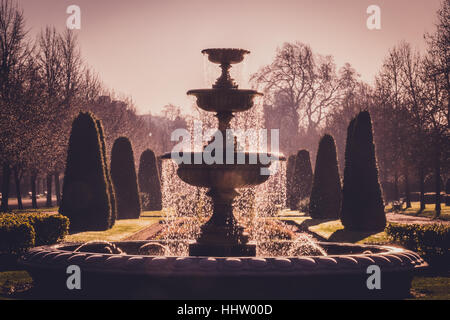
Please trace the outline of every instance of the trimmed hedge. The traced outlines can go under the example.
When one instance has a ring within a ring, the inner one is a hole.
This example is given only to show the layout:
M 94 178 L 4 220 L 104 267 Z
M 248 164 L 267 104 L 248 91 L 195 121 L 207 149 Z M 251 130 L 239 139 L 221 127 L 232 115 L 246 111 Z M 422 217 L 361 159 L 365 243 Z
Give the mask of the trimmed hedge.
M 114 142 L 111 153 L 111 166 L 110 171 L 113 184 L 115 188 L 117 204 L 117 219 L 139 219 L 141 209 L 137 177 L 135 168 L 134 157 L 131 143 L 127 137 L 119 137 Z
M 112 225 L 111 208 L 111 204 L 103 156 L 103 144 L 100 140 L 99 129 L 95 118 L 93 114 L 89 112 L 80 112 L 73 122 L 69 141 L 61 204 L 59 212 L 70 219 L 70 226 L 72 230 L 81 231 L 103 231 L 109 229 Z
M 63 239 L 68 232 L 69 226 L 69 219 L 59 214 L 54 215 L 38 213 L 29 213 L 25 214 L 0 214 L 0 254 L 8 254 L 19 255 L 34 246 L 47 245 L 53 244 Z
M 13 215 L 9 214 L 4 214 L 0 216 L 0 254 L 6 254 L 19 255 L 23 253 L 27 250 L 35 245 L 35 231 L 33 227 L 29 222 L 25 221 L 18 216 Z
M 317 155 L 313 181 L 313 185 L 311 193 L 309 212 L 311 217 L 316 219 L 333 218 L 337 219 L 339 216 L 341 205 L 341 185 L 338 167 L 335 141 L 331 135 L 326 134 L 320 139 Z
M 375 152 L 375 146 L 373 141 L 372 124 L 369 112 L 362 110 L 357 117 L 350 122 L 347 133 L 347 143 L 345 153 L 345 160 L 343 192 L 341 215 L 341 221 L 345 229 L 355 231 L 383 231 L 386 225 L 386 220 L 383 201 L 378 176 L 378 170 Z
M 156 157 L 153 151 L 147 148 L 141 155 L 140 160 L 138 175 L 139 188 L 141 193 L 145 194 L 147 202 L 143 202 L 142 204 L 145 210 L 149 210 L 153 211 L 157 210 L 162 210 L 162 197 L 160 177 Z
M 385 231 L 392 240 L 409 249 L 418 252 L 428 263 L 434 267 L 442 267 L 447 268 L 450 264 L 450 226 L 443 224 L 431 224 L 425 225 L 413 224 L 409 225 L 399 224 L 390 224 L 386 227 Z
M 106 180 L 108 190 L 109 194 L 110 205 L 111 209 L 110 228 L 113 227 L 117 218 L 117 210 L 116 197 L 114 187 L 110 173 L 106 152 L 106 144 L 104 134 L 104 130 L 101 121 L 97 119 L 96 122 L 100 140 L 101 145 L 102 159 L 103 157 L 104 172 Z
M 313 175 L 309 152 L 306 150 L 301 150 L 297 153 L 292 183 L 292 205 L 291 210 L 298 210 L 299 208 L 300 201 L 310 197 L 312 187 Z
M 34 214 L 22 214 L 18 215 L 20 219 L 26 221 L 34 228 L 35 232 L 35 246 L 48 245 L 53 244 L 64 238 L 68 234 L 69 226 L 69 219 L 61 214 L 47 214 L 38 213 Z

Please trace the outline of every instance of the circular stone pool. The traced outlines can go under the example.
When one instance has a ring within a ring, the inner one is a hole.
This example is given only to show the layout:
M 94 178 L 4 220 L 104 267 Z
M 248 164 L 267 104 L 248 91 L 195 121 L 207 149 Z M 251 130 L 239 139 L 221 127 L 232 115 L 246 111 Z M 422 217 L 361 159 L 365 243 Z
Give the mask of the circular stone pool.
M 327 256 L 265 257 L 220 257 L 160 256 L 138 255 L 139 248 L 150 243 L 158 244 L 158 241 L 145 241 L 127 241 L 111 242 L 118 248 L 127 253 L 117 254 L 93 252 L 73 252 L 80 244 L 68 243 L 33 248 L 21 258 L 20 262 L 31 274 L 34 280 L 35 290 L 40 297 L 59 298 L 130 298 L 163 299 L 261 299 L 374 298 L 399 298 L 409 296 L 412 275 L 428 265 L 417 253 L 392 246 L 360 245 L 336 243 L 318 243 L 327 252 Z M 69 265 L 78 265 L 81 271 L 81 290 L 68 290 L 66 284 L 67 278 L 71 275 L 66 272 Z M 372 275 L 366 271 L 369 265 L 378 265 L 381 271 L 381 289 L 368 290 L 367 279 Z

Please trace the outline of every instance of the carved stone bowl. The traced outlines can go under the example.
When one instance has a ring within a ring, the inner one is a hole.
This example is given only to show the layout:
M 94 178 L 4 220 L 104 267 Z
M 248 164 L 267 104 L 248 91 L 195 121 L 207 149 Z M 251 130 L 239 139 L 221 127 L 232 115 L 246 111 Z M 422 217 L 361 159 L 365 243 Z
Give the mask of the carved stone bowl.
M 81 244 L 70 244 L 66 243 L 50 246 L 43 246 L 32 249 L 21 258 L 20 263 L 31 274 L 40 297 L 73 298 L 144 298 L 167 299 L 249 299 L 352 298 L 362 299 L 383 298 L 400 298 L 408 296 L 413 275 L 428 265 L 417 253 L 396 247 L 371 245 L 361 245 L 334 243 L 318 243 L 327 251 L 327 256 L 214 257 L 138 255 L 140 247 L 157 241 L 120 241 L 112 243 L 127 254 L 109 254 L 94 252 L 73 252 Z M 66 284 L 68 276 L 67 267 L 71 265 L 77 265 L 81 271 L 82 290 L 68 290 Z M 370 273 L 367 268 L 373 264 L 380 268 L 381 289 L 369 289 L 367 284 Z

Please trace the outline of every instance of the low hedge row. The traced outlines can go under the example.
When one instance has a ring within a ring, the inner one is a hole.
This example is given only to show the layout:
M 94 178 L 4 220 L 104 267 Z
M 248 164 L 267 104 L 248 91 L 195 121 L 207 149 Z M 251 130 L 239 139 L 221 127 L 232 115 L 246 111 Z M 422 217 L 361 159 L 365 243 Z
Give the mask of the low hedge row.
M 446 267 L 450 266 L 450 226 L 443 224 L 429 224 L 425 225 L 413 224 L 409 225 L 399 224 L 391 224 L 386 227 L 386 233 L 390 236 L 392 240 L 409 249 L 417 252 L 422 255 L 422 257 L 434 267 Z
M 46 245 L 53 244 L 62 239 L 68 233 L 69 225 L 69 219 L 59 214 L 25 213 L 27 214 L 0 214 L 0 254 L 8 254 L 19 255 L 34 246 Z

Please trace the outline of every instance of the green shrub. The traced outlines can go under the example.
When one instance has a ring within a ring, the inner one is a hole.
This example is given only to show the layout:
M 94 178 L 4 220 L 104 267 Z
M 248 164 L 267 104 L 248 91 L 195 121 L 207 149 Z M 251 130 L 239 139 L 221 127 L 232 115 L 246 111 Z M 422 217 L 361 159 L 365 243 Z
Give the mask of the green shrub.
M 57 214 L 53 214 L 34 213 L 30 214 L 22 214 L 18 215 L 18 219 L 22 219 L 30 224 L 34 228 L 35 234 L 35 244 L 36 246 L 53 244 L 61 240 L 67 235 L 69 227 L 69 219 L 63 215 Z
M 10 254 L 17 255 L 22 253 L 33 246 L 48 245 L 53 244 L 63 239 L 68 232 L 69 226 L 69 219 L 59 214 L 29 213 L 21 214 L 0 214 L 0 254 Z
M 385 230 L 388 235 L 392 240 L 409 249 L 417 252 L 428 262 L 433 266 L 438 267 L 442 266 L 446 268 L 450 265 L 450 226 L 445 224 L 431 224 L 423 225 L 413 224 L 409 225 L 397 224 L 389 224 Z
M 11 214 L 2 214 L 0 217 L 0 254 L 15 255 L 19 255 L 35 245 L 35 232 L 33 226 L 28 222 L 19 217 Z
M 109 229 L 111 226 L 111 205 L 107 180 L 105 173 L 104 162 L 99 132 L 95 117 L 90 113 L 81 112 L 73 122 L 69 141 L 61 204 L 59 212 L 70 219 L 70 226 L 72 230 L 83 231 L 100 231 Z
M 133 152 L 131 144 L 128 138 L 124 137 L 119 137 L 113 144 L 111 155 L 111 177 L 115 189 L 117 201 L 117 219 L 138 219 L 140 215 L 140 201 Z
M 310 200 L 309 212 L 311 217 L 316 219 L 333 218 L 337 219 L 339 216 L 341 204 L 341 185 L 338 168 L 336 149 L 334 140 L 331 135 L 326 134 L 320 139 L 316 161 L 313 183 Z

